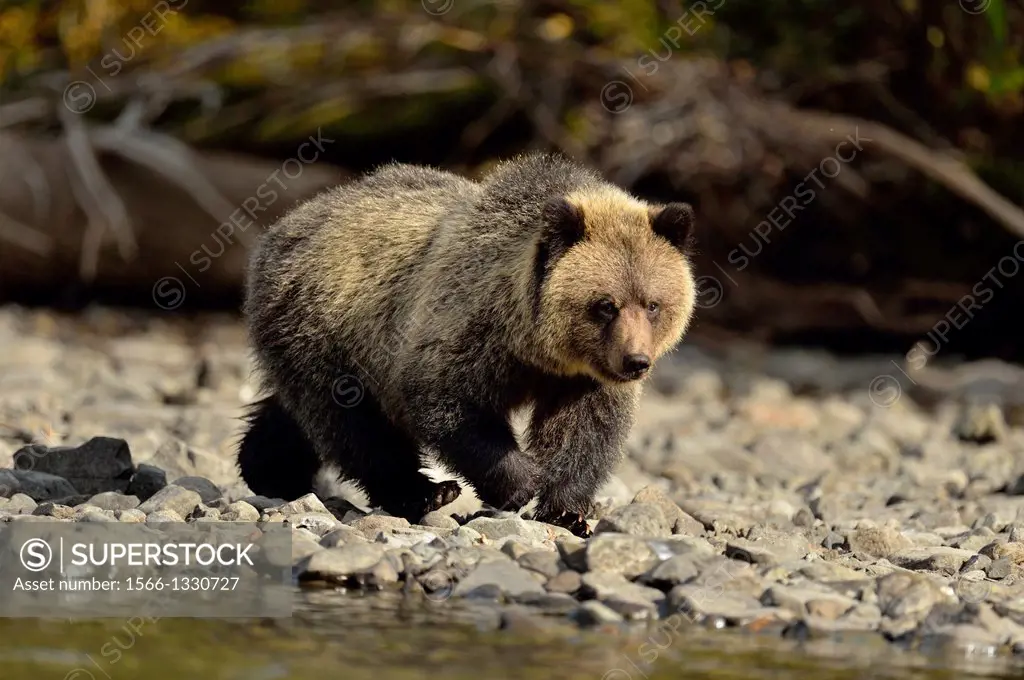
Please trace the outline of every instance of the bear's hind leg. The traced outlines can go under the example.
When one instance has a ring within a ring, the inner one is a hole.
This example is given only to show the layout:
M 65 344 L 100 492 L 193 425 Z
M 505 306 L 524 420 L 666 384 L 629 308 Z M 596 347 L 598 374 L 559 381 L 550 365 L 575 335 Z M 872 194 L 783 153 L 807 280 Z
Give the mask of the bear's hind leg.
M 241 440 L 237 460 L 242 478 L 253 493 L 273 498 L 293 500 L 312 491 L 315 477 L 322 464 L 312 445 L 306 438 L 298 424 L 283 408 L 274 396 L 269 396 L 251 405 L 245 419 L 248 423 L 248 427 Z
M 481 501 L 499 510 L 518 511 L 535 496 L 539 475 L 534 461 L 520 450 L 507 418 L 497 413 L 479 410 L 466 403 L 415 415 L 419 423 L 423 423 L 430 445 L 436 448 L 442 461 L 472 484 Z M 437 417 L 435 413 L 458 413 L 462 416 L 456 420 Z
M 416 442 L 387 418 L 370 394 L 366 394 L 360 403 L 349 408 L 335 406 L 335 418 L 339 419 L 338 430 L 344 433 L 344 442 L 336 442 L 334 452 L 342 454 L 333 456 L 345 476 L 358 483 L 368 495 L 372 505 L 380 507 L 391 515 L 404 517 L 411 522 L 417 522 L 427 513 L 453 502 L 461 493 L 461 487 L 454 481 L 435 483 L 423 474 L 419 447 Z

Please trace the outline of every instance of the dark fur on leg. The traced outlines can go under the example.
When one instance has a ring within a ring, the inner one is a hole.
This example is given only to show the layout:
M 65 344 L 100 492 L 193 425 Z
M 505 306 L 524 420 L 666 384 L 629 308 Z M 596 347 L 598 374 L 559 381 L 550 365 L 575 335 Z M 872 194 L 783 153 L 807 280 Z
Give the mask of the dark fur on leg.
M 461 487 L 454 481 L 435 483 L 418 470 L 422 467 L 419 445 L 410 436 L 391 422 L 383 412 L 373 394 L 365 389 L 358 403 L 346 406 L 324 399 L 314 390 L 301 393 L 299 397 L 303 422 L 324 459 L 335 463 L 345 477 L 358 483 L 367 494 L 372 505 L 381 508 L 390 514 L 418 522 L 423 515 L 455 500 L 461 494 Z
M 254 493 L 273 498 L 295 499 L 312 491 L 315 478 L 321 466 L 321 462 L 312 445 L 306 438 L 298 424 L 283 408 L 273 395 L 251 404 L 245 418 L 248 426 L 240 444 L 238 462 L 242 478 Z
M 620 459 L 623 444 L 632 422 L 636 393 L 628 390 L 612 390 L 588 380 L 580 380 L 568 385 L 564 390 L 546 395 L 536 402 L 529 433 L 530 446 L 546 472 L 535 516 L 537 520 L 562 526 L 581 536 L 590 535 L 584 518 L 590 513 L 594 496 Z
M 517 511 L 531 501 L 536 492 L 539 472 L 533 461 L 520 450 L 506 418 L 496 414 L 489 414 L 464 408 L 457 411 L 464 414 L 463 418 L 446 432 L 436 435 L 431 443 L 436 446 L 443 461 L 455 468 L 473 485 L 480 500 L 499 510 Z
M 390 165 L 296 206 L 265 234 L 254 251 L 248 272 L 246 306 L 250 335 L 265 385 L 295 420 L 321 460 L 335 462 L 367 490 L 373 503 L 412 519 L 454 495 L 454 485 L 435 485 L 419 473 L 419 445 L 439 451 L 442 462 L 473 484 L 485 504 L 518 510 L 540 490 L 539 516 L 580 530 L 594 493 L 617 460 L 639 383 L 653 364 L 680 340 L 692 317 L 696 290 L 685 243 L 693 225 L 693 210 L 686 205 L 653 205 L 605 182 L 597 173 L 558 156 L 532 155 L 502 163 L 479 182 L 428 168 Z M 520 450 L 508 425 L 509 414 L 530 404 L 536 407 L 532 438 L 537 450 Z M 276 454 L 286 476 L 306 477 L 283 468 L 292 462 Z M 258 471 L 268 484 L 276 483 L 269 472 Z

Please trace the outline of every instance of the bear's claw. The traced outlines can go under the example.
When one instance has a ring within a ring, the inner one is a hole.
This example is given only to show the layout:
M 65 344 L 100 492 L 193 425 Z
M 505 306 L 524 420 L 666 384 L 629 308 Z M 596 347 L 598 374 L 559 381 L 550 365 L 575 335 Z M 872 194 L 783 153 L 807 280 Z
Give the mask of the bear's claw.
M 567 529 L 572 533 L 581 538 L 588 538 L 593 535 L 587 524 L 584 514 L 567 511 L 565 511 L 557 515 L 538 517 L 537 520 Z
M 455 481 L 450 480 L 437 483 L 433 495 L 428 499 L 424 513 L 434 511 L 455 501 L 461 494 L 461 486 Z

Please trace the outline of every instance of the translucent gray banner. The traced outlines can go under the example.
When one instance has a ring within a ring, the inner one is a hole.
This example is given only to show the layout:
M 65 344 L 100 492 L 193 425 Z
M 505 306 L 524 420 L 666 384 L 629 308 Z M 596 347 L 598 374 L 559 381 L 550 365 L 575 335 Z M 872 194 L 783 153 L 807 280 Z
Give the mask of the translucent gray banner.
M 0 524 L 0 616 L 79 618 L 128 616 L 211 618 L 250 617 L 286 617 L 291 616 L 294 590 L 291 568 L 291 528 L 277 524 L 234 523 L 170 523 L 162 524 L 18 522 Z

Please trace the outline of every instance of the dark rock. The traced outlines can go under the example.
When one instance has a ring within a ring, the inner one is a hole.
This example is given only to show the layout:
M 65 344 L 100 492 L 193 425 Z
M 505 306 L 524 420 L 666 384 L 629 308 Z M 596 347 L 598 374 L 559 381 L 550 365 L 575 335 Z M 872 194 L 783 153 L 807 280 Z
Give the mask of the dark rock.
M 333 496 L 322 500 L 324 505 L 337 519 L 344 521 L 344 517 L 349 513 L 357 514 L 361 516 L 366 514 L 346 499 L 337 496 Z M 246 496 L 240 500 L 249 500 Z M 278 501 L 279 504 L 284 501 Z
M 204 504 L 212 504 L 221 498 L 223 494 L 222 490 L 215 484 L 209 480 L 203 477 L 193 476 L 179 477 L 174 481 L 174 485 L 184 488 L 192 490 L 199 494 Z
M 14 466 L 63 477 L 81 493 L 94 494 L 106 491 L 124 492 L 127 488 L 134 469 L 128 444 L 124 440 L 106 437 L 95 437 L 76 447 L 40 447 L 36 445 L 24 447 L 14 454 Z
M 86 494 L 76 494 L 59 498 L 51 499 L 55 503 L 72 507 L 76 507 L 88 503 L 93 496 Z M 113 495 L 114 496 L 120 497 L 123 495 L 116 492 L 105 492 Z
M 128 485 L 126 493 L 135 496 L 143 503 L 167 486 L 167 478 L 165 472 L 159 468 L 142 462 L 137 468 Z
M 67 479 L 51 474 L 34 470 L 0 470 L 0 490 L 4 491 L 6 497 L 11 497 L 15 494 L 20 493 L 27 495 L 37 502 L 41 501 L 64 498 L 79 493 Z
M 252 495 L 242 499 L 244 502 L 253 507 L 259 512 L 261 513 L 271 508 L 275 508 L 283 505 L 287 502 L 283 499 L 275 498 L 269 498 L 264 496 Z

